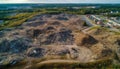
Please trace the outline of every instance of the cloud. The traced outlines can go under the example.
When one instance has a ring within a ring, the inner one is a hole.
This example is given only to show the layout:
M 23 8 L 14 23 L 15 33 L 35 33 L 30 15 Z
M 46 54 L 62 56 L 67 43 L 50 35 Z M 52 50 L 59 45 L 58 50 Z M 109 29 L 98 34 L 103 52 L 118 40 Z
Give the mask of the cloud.
M 39 3 L 37 2 L 44 3 L 120 3 L 120 0 L 29 0 L 30 2 L 34 2 Z
M 0 3 L 21 3 L 30 2 L 28 0 L 0 0 Z
M 0 0 L 0 3 L 120 3 L 120 0 Z

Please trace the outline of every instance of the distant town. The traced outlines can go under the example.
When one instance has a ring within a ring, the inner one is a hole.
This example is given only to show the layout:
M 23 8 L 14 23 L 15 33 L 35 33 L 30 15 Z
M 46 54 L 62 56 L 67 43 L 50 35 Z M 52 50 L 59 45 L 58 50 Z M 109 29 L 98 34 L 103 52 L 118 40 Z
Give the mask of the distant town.
M 93 24 L 98 25 L 104 27 L 110 28 L 112 30 L 116 31 L 120 31 L 120 17 L 108 17 L 110 18 L 100 15 L 86 15 L 87 18 L 91 20 L 89 21 L 93 21 L 90 23 L 95 23 Z

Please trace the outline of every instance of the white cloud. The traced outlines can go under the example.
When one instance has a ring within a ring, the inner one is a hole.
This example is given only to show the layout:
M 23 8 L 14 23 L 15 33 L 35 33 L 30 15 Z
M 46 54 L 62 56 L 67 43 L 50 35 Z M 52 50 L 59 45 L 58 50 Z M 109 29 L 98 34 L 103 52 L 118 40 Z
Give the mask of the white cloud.
M 20 3 L 29 2 L 26 0 L 8 0 L 9 3 L 13 3 L 12 2 L 16 3 Z
M 120 0 L 29 0 L 29 2 L 36 2 L 39 3 L 37 2 L 44 3 L 120 3 Z
M 29 2 L 34 3 L 120 3 L 120 0 L 0 0 L 0 3 L 31 3 Z
M 0 3 L 21 3 L 30 2 L 28 0 L 0 0 Z

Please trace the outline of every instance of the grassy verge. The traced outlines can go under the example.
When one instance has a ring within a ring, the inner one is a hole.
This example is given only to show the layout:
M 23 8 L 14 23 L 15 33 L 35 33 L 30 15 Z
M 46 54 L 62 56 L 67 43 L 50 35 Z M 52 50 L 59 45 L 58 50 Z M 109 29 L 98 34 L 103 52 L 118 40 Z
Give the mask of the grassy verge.
M 99 26 L 94 26 L 89 29 L 90 30 L 99 29 L 101 27 Z
M 29 67 L 26 69 L 114 69 L 118 67 L 120 67 L 119 65 L 115 65 L 111 64 L 113 63 L 113 60 L 110 58 L 106 58 L 93 62 L 84 63 L 78 62 L 57 62 L 53 63 L 55 62 L 51 63 L 53 62 L 49 63 L 41 64 L 42 61 L 46 61 L 46 58 L 41 58 L 43 59 L 38 59 L 24 60 L 17 64 L 12 66 L 6 67 L 3 69 L 23 69 L 27 67 Z
M 114 35 L 120 35 L 120 32 L 116 31 L 110 31 L 116 34 Z
M 112 64 L 112 60 L 110 59 L 103 59 L 105 60 L 101 60 L 94 62 L 84 63 L 72 62 L 74 63 L 70 62 L 72 63 L 66 62 L 62 63 L 58 62 L 59 63 L 53 63 L 41 64 L 33 66 L 32 68 L 39 69 L 102 69 L 103 67 L 103 69 L 108 67 Z
M 20 25 L 29 19 L 33 17 L 39 13 L 33 13 L 35 12 L 31 13 L 20 13 L 14 16 L 10 17 L 7 18 L 10 20 L 6 20 L 5 23 L 1 24 L 0 26 L 0 30 L 2 30 L 6 28 L 8 28 L 15 27 Z

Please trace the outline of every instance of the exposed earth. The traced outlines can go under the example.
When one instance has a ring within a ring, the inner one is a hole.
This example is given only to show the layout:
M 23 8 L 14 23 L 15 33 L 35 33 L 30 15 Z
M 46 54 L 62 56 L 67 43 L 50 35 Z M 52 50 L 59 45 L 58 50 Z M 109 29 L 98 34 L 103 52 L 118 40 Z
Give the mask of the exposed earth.
M 80 62 L 82 63 L 93 62 L 106 58 L 112 58 L 114 64 L 115 63 L 119 63 L 119 61 L 114 58 L 115 53 L 116 54 L 119 60 L 120 56 L 120 35 L 117 34 L 106 29 L 101 27 L 99 28 L 91 28 L 87 25 L 85 25 L 85 21 L 83 19 L 82 21 L 82 16 L 78 15 L 66 14 L 58 14 L 54 15 L 46 14 L 40 14 L 28 20 L 20 26 L 13 28 L 11 28 L 0 31 L 0 69 L 7 65 L 14 65 L 22 61 L 27 61 L 27 64 L 20 67 L 22 67 L 22 69 L 29 69 L 32 65 L 33 60 L 37 60 L 35 62 L 39 64 L 42 64 L 54 62 Z M 87 28 L 89 28 L 90 29 L 86 31 Z M 21 69 L 21 68 L 17 68 L 17 69 Z

